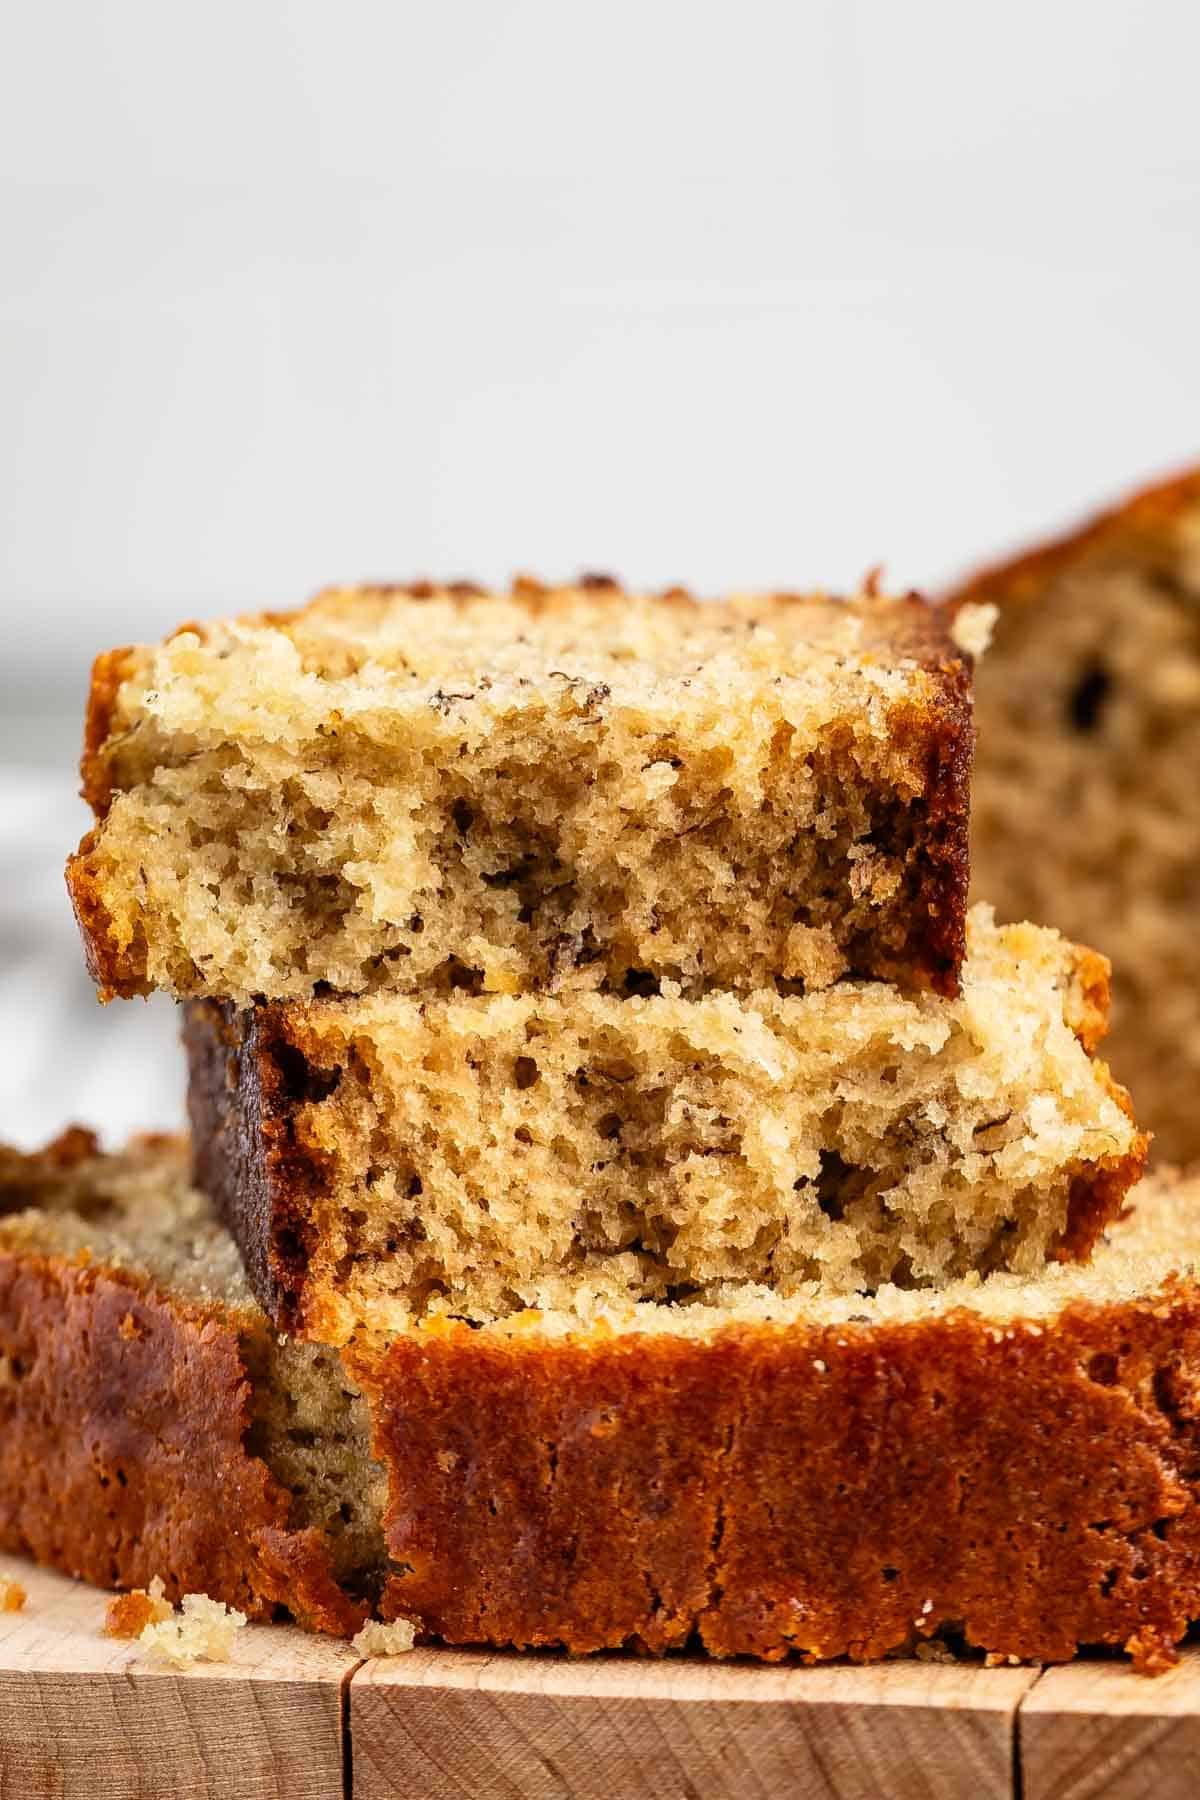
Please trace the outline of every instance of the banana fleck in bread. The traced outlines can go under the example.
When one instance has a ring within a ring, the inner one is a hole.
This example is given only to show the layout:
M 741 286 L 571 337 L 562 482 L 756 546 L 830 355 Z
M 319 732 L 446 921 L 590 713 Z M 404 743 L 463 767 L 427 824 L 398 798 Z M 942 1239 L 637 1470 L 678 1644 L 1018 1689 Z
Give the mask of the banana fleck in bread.
M 596 577 L 566 591 L 520 582 L 507 594 L 418 586 L 329 591 L 300 611 L 184 628 L 164 644 L 101 655 L 93 674 L 82 777 L 97 823 L 70 864 L 69 881 L 93 973 L 104 997 L 152 989 L 234 1000 L 305 998 L 321 991 L 523 991 L 570 986 L 645 993 L 667 978 L 686 991 L 820 988 L 849 971 L 954 993 L 963 951 L 971 729 L 969 664 L 922 601 L 778 596 L 703 604 L 681 593 L 635 597 Z
M 350 1633 L 378 1593 L 380 1611 L 451 1642 L 663 1650 L 690 1644 L 718 1655 L 873 1660 L 938 1636 L 996 1656 L 1063 1660 L 1083 1644 L 1123 1645 L 1147 1671 L 1164 1667 L 1200 1606 L 1200 1182 L 1155 1175 L 1090 1263 L 961 1282 L 939 1293 L 882 1288 L 872 1297 L 782 1297 L 740 1286 L 706 1304 L 621 1306 L 595 1314 L 522 1314 L 478 1327 L 438 1318 L 391 1341 L 364 1333 L 340 1354 L 277 1339 L 247 1292 L 233 1246 L 183 1180 L 184 1147 L 164 1139 L 104 1158 L 77 1132 L 39 1158 L 0 1158 L 0 1544 L 104 1585 L 145 1587 L 159 1573 L 173 1597 L 193 1585 L 257 1618 L 285 1605 L 310 1627 Z
M 1112 1061 L 1117 1077 L 1130 1086 L 1162 1157 L 1180 1162 L 1200 1157 L 1200 632 L 1200 474 L 1200 467 L 1131 499 L 1074 535 L 976 577 L 954 595 L 955 607 L 982 602 L 998 608 L 992 645 L 977 674 L 978 751 L 973 792 L 972 854 L 975 891 L 995 903 L 1001 918 L 1041 918 L 1112 956 L 1114 967 Z
M 829 1291 L 940 1283 L 974 1269 L 1034 1270 L 1050 1254 L 1085 1255 L 1141 1170 L 1145 1144 L 1128 1116 L 1128 1098 L 1088 1054 L 1106 1026 L 1108 970 L 1104 960 L 1031 925 L 997 930 L 984 907 L 972 914 L 962 996 L 903 995 L 888 983 L 847 983 L 801 997 L 458 996 L 428 1003 L 402 996 L 231 1009 L 193 1001 L 185 1021 L 196 1176 L 239 1240 L 258 1298 L 282 1327 L 341 1342 L 364 1312 L 400 1325 L 429 1309 L 477 1317 L 598 1300 L 672 1299 L 723 1283 L 765 1282 L 786 1295 L 818 1280 Z

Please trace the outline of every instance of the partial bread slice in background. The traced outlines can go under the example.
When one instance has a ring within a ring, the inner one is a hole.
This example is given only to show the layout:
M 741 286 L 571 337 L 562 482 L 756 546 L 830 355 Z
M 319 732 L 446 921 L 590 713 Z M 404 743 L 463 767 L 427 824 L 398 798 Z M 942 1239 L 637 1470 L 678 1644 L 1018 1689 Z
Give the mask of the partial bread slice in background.
M 289 1612 L 312 1629 L 349 1633 L 364 1616 L 382 1558 L 364 1409 L 334 1352 L 278 1340 L 248 1289 L 235 1247 L 186 1180 L 187 1146 L 181 1138 L 137 1138 L 120 1154 L 102 1155 L 90 1133 L 74 1128 L 37 1156 L 0 1149 L 0 1544 L 102 1586 L 145 1588 L 158 1576 L 170 1601 L 198 1591 L 260 1620 Z
M 84 789 L 98 820 L 67 872 L 91 967 L 104 998 L 154 989 L 244 1002 L 336 992 L 581 989 L 644 993 L 671 979 L 686 991 L 821 988 L 847 972 L 955 993 L 963 951 L 971 728 L 969 663 L 921 600 L 768 596 L 702 604 L 681 593 L 638 597 L 596 577 L 574 589 L 548 590 L 526 580 L 507 594 L 418 586 L 330 591 L 300 611 L 185 628 L 163 644 L 102 655 L 94 670 L 83 765 Z
M 984 907 L 972 916 L 961 997 L 903 994 L 888 983 L 846 983 L 802 997 L 463 996 L 427 1001 L 398 996 L 238 1010 L 193 1002 L 185 1020 L 196 1175 L 239 1240 L 258 1298 L 283 1328 L 342 1342 L 364 1315 L 400 1329 L 429 1310 L 480 1320 L 526 1309 L 696 1297 L 749 1282 L 787 1294 L 940 1284 L 971 1271 L 1035 1271 L 1049 1256 L 1086 1254 L 1140 1172 L 1145 1149 L 1125 1096 L 1090 1053 L 1105 1028 L 1108 994 L 1105 960 L 1030 925 L 997 930 Z
M 1117 1077 L 1132 1089 L 1141 1116 L 1156 1135 L 1156 1153 L 1175 1162 L 1200 1157 L 1200 622 L 1200 467 L 1135 496 L 1071 535 L 972 578 L 951 597 L 954 610 L 983 605 L 997 608 L 992 644 L 976 673 L 978 749 L 973 790 L 972 856 L 975 893 L 993 902 L 1001 919 L 1037 917 L 1100 949 L 1113 960 L 1113 1032 L 1109 1050 Z

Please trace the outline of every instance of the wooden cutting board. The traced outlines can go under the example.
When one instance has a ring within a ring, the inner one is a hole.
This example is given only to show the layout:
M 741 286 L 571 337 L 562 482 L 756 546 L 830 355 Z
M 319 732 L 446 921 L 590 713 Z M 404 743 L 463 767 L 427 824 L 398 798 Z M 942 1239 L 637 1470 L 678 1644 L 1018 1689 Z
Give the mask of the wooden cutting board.
M 1134 1676 L 1118 1661 L 1091 1661 L 1053 1670 L 898 1662 L 872 1669 L 729 1666 L 693 1660 L 592 1659 L 438 1650 L 365 1663 L 346 1647 L 284 1626 L 246 1628 L 230 1662 L 177 1673 L 146 1662 L 136 1647 L 101 1634 L 107 1597 L 54 1575 L 9 1563 L 29 1594 L 23 1612 L 0 1615 L 0 1800 L 268 1800 L 738 1800 L 780 1796 L 845 1800 L 1134 1800 L 1193 1800 L 1200 1792 L 1200 1650 L 1188 1652 L 1176 1672 L 1154 1681 Z

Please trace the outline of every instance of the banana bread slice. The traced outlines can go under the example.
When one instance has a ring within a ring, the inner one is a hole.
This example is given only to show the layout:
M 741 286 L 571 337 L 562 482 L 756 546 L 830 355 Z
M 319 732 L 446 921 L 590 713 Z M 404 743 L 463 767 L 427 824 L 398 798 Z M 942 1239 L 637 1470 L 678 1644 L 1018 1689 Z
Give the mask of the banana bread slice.
M 348 1634 L 365 1618 L 385 1561 L 379 1525 L 381 1473 L 370 1459 L 366 1406 L 334 1351 L 279 1340 L 250 1293 L 234 1245 L 187 1182 L 187 1144 L 179 1138 L 141 1138 L 117 1155 L 101 1155 L 91 1134 L 74 1128 L 38 1156 L 0 1149 L 0 1544 L 101 1586 L 144 1587 L 158 1575 L 171 1601 L 198 1590 L 259 1620 L 288 1612 L 311 1629 Z
M 481 1329 L 443 1319 L 352 1358 L 374 1407 L 377 1452 L 389 1466 L 388 1547 L 397 1567 L 383 1602 L 451 1642 L 562 1646 L 583 1652 L 632 1644 L 658 1652 L 691 1644 L 723 1657 L 877 1660 L 939 1637 L 1002 1659 L 1063 1661 L 1085 1645 L 1121 1645 L 1147 1673 L 1163 1670 L 1200 1606 L 1200 1185 L 1160 1177 L 1089 1265 L 1058 1265 L 1028 1280 L 1003 1273 L 935 1293 L 881 1288 L 875 1296 L 792 1300 L 741 1291 L 717 1307 L 644 1305 L 583 1330 L 567 1316 L 518 1317 Z
M 1000 1658 L 1066 1660 L 1081 1645 L 1123 1645 L 1148 1672 L 1163 1668 L 1200 1607 L 1200 1185 L 1156 1173 L 1089 1263 L 965 1280 L 937 1293 L 883 1287 L 872 1297 L 793 1297 L 741 1287 L 712 1304 L 626 1305 L 593 1313 L 519 1314 L 478 1328 L 440 1317 L 394 1339 L 366 1333 L 339 1353 L 277 1340 L 246 1290 L 233 1245 L 184 1181 L 185 1151 L 175 1140 L 141 1141 L 119 1156 L 99 1156 L 85 1133 L 71 1133 L 39 1158 L 0 1154 L 0 1544 L 102 1585 L 199 1589 L 260 1619 L 285 1607 L 309 1627 L 350 1633 L 378 1590 L 380 1611 L 453 1643 L 663 1651 L 687 1645 L 718 1655 L 874 1660 L 937 1638 Z
M 504 595 L 426 586 L 329 591 L 300 611 L 184 628 L 163 644 L 101 655 L 93 674 L 82 778 L 98 822 L 69 865 L 69 881 L 93 973 L 104 998 L 151 989 L 246 1002 L 340 992 L 589 988 L 643 993 L 670 979 L 685 990 L 823 987 L 847 971 L 955 993 L 963 950 L 971 731 L 969 663 L 922 601 L 779 596 L 700 603 L 681 593 L 637 597 L 595 577 L 575 589 L 547 590 L 526 580 Z
M 240 1242 L 258 1298 L 282 1328 L 341 1343 L 361 1316 L 388 1317 L 397 1330 L 429 1310 L 479 1317 L 596 1301 L 669 1300 L 749 1281 L 788 1295 L 819 1282 L 832 1291 L 941 1283 L 976 1268 L 1032 1271 L 1050 1255 L 1085 1255 L 1139 1173 L 1146 1145 L 1128 1116 L 1128 1098 L 1089 1055 L 1105 1026 L 1108 970 L 1104 960 L 1032 925 L 997 930 L 984 907 L 972 914 L 962 996 L 904 995 L 888 983 L 847 983 L 800 997 L 458 996 L 425 1002 L 402 996 L 237 1009 L 193 1001 L 185 1016 L 196 1176 Z
M 439 1317 L 393 1339 L 368 1324 L 342 1353 L 276 1339 L 246 1289 L 232 1243 L 184 1181 L 185 1149 L 174 1139 L 142 1139 L 118 1156 L 99 1155 L 86 1132 L 71 1132 L 38 1158 L 0 1152 L 0 1544 L 102 1585 L 198 1589 L 259 1619 L 285 1608 L 311 1628 L 351 1633 L 378 1592 L 381 1612 L 450 1642 L 665 1651 L 686 1645 L 720 1655 L 877 1660 L 936 1637 L 998 1657 L 1064 1661 L 1081 1645 L 1123 1645 L 1146 1671 L 1163 1669 L 1200 1607 L 1200 1182 L 1153 1176 L 1089 1263 L 965 1280 L 942 1290 L 792 1298 L 743 1287 L 714 1302 L 516 1315 L 477 1328 Z
M 973 793 L 972 855 L 976 890 L 994 902 L 1002 918 L 1040 918 L 1101 949 L 1114 960 L 1112 1060 L 1117 1076 L 1131 1087 L 1163 1158 L 1180 1162 L 1200 1157 L 1200 705 L 1200 467 L 1132 498 L 1073 535 L 972 579 L 952 599 L 956 609 L 983 604 L 998 608 L 992 645 L 977 675 L 978 752 Z

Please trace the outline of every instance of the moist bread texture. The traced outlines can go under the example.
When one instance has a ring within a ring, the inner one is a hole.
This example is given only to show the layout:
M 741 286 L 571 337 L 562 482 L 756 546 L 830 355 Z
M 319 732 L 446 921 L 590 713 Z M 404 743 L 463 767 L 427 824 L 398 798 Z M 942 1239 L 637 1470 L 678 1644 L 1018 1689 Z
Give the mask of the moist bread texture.
M 366 1331 L 339 1354 L 277 1341 L 246 1290 L 233 1245 L 183 1179 L 186 1149 L 175 1140 L 141 1141 L 119 1156 L 100 1157 L 85 1133 L 71 1133 L 40 1158 L 0 1157 L 0 1544 L 106 1586 L 148 1587 L 160 1572 L 173 1599 L 192 1587 L 259 1619 L 286 1607 L 310 1627 L 353 1633 L 376 1592 L 382 1616 L 451 1642 L 594 1650 L 700 1648 L 717 1655 L 873 1660 L 943 1637 L 959 1650 L 1057 1662 L 1087 1644 L 1123 1646 L 1149 1672 L 1166 1667 L 1200 1603 L 1200 1182 L 1156 1174 L 1089 1264 L 963 1280 L 938 1293 L 882 1287 L 874 1296 L 793 1297 L 740 1287 L 708 1304 L 651 1304 L 514 1316 L 476 1329 L 441 1317 L 390 1341 Z M 356 1448 L 331 1471 L 313 1459 L 337 1439 Z M 374 1455 L 361 1448 L 369 1412 Z
M 197 1590 L 258 1620 L 289 1614 L 311 1629 L 349 1634 L 366 1615 L 384 1563 L 379 1527 L 379 1473 L 370 1459 L 365 1406 L 334 1351 L 279 1340 L 250 1294 L 235 1247 L 186 1180 L 187 1145 L 177 1138 L 140 1138 L 118 1155 L 102 1155 L 91 1134 L 75 1128 L 35 1157 L 0 1149 L 0 1544 L 100 1586 L 143 1588 L 158 1576 L 172 1602 Z
M 183 628 L 162 645 L 110 651 L 94 667 L 82 772 L 97 822 L 67 871 L 91 969 L 104 998 L 159 989 L 238 1002 L 378 991 L 518 992 L 573 987 L 639 994 L 672 980 L 684 991 L 820 988 L 849 972 L 954 994 L 963 953 L 971 744 L 970 664 L 921 600 L 774 596 L 701 603 L 682 593 L 639 597 L 597 577 L 563 590 L 521 581 L 506 595 L 431 586 L 331 590 L 300 611 Z
M 1128 1098 L 1088 1054 L 1105 1028 L 1108 971 L 1104 960 L 1031 925 L 998 930 L 984 907 L 972 914 L 962 996 L 903 995 L 888 983 L 848 983 L 801 997 L 490 996 L 426 1002 L 395 996 L 238 1010 L 193 1001 L 185 1022 L 196 1177 L 239 1240 L 257 1296 L 279 1325 L 326 1342 L 344 1342 L 364 1315 L 400 1329 L 429 1310 L 481 1320 L 527 1309 L 702 1296 L 718 1284 L 765 1283 L 781 1294 L 943 1283 L 973 1269 L 1033 1271 L 1051 1255 L 1085 1255 L 1139 1173 L 1146 1145 L 1128 1115 Z
M 1117 1078 L 1128 1085 L 1165 1161 L 1200 1158 L 1200 632 L 1200 471 L 1199 467 L 1136 496 L 1068 538 L 977 576 L 951 596 L 955 610 L 978 603 L 997 607 L 993 642 L 977 673 L 978 752 L 973 789 L 972 852 L 974 887 L 1005 918 L 1036 917 L 1098 947 L 1113 960 L 1113 1032 L 1108 1049 Z

